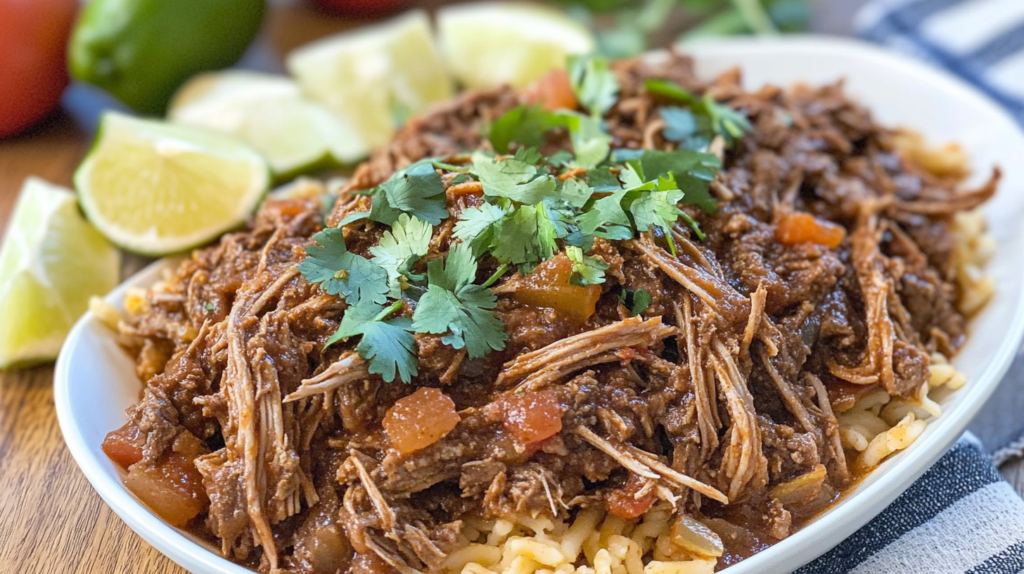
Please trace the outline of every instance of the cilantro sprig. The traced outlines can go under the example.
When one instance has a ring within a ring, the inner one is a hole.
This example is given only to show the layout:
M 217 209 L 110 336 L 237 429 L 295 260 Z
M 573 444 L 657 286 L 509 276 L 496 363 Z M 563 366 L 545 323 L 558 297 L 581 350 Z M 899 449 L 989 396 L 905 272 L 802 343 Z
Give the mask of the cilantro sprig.
M 604 271 L 609 268 L 609 264 L 597 257 L 586 256 L 580 247 L 568 246 L 565 251 L 568 258 L 572 264 L 572 274 L 570 280 L 571 284 L 583 286 L 594 285 L 602 283 L 605 281 Z
M 730 145 L 747 133 L 754 130 L 746 116 L 729 106 L 715 102 L 708 92 L 702 97 L 697 97 L 676 83 L 661 79 L 652 79 L 645 82 L 645 87 L 648 92 L 686 104 L 690 110 L 676 107 L 666 107 L 661 110 L 662 118 L 666 123 L 665 137 L 670 140 L 688 144 L 694 149 L 706 146 L 715 135 L 722 136 Z
M 619 293 L 619 302 L 623 305 L 630 311 L 631 316 L 636 316 L 641 314 L 649 307 L 653 300 L 651 294 L 646 290 L 641 288 L 636 290 L 624 289 Z
M 325 346 L 357 336 L 362 336 L 355 349 L 358 355 L 369 362 L 368 369 L 371 374 L 381 375 L 384 380 L 390 382 L 397 376 L 404 382 L 408 383 L 418 374 L 417 363 L 417 349 L 413 333 L 412 320 L 406 317 L 386 318 L 401 309 L 402 301 L 397 301 L 389 306 L 377 305 L 367 300 L 363 300 L 346 309 L 338 330 L 328 339 Z
M 314 235 L 311 239 L 317 244 L 306 247 L 307 257 L 297 266 L 300 272 L 307 281 L 318 283 L 328 294 L 343 297 L 352 306 L 364 299 L 374 304 L 380 305 L 386 303 L 388 292 L 388 273 L 384 268 L 372 261 L 348 251 L 344 239 L 343 229 L 339 228 L 327 228 Z
M 709 214 L 718 208 L 708 188 L 722 165 L 716 156 L 703 152 L 719 134 L 731 143 L 751 127 L 745 115 L 706 96 L 699 98 L 668 81 L 647 81 L 648 91 L 684 105 L 661 107 L 665 137 L 680 144 L 676 151 L 611 149 L 603 117 L 615 104 L 619 87 L 606 60 L 585 56 L 569 62 L 570 83 L 583 110 L 546 110 L 528 106 L 516 107 L 492 123 L 488 136 L 495 153 L 478 152 L 453 164 L 440 157 L 421 160 L 395 173 L 388 181 L 364 193 L 373 197 L 370 210 L 349 214 L 337 226 L 317 233 L 298 269 L 306 279 L 348 303 L 337 332 L 327 340 L 326 346 L 358 337 L 356 351 L 383 380 L 409 382 L 418 375 L 416 334 L 441 335 L 441 341 L 475 359 L 505 348 L 507 333 L 494 312 L 498 300 L 489 287 L 513 267 L 525 274 L 563 250 L 572 265 L 570 283 L 583 286 L 606 283 L 607 261 L 588 254 L 597 238 L 622 241 L 660 228 L 674 253 L 671 229 L 679 219 L 687 223 L 698 238 L 705 239 L 698 224 L 683 206 L 692 205 Z M 444 172 L 458 172 L 448 185 L 477 181 L 483 190 L 482 201 L 462 208 L 452 230 L 453 241 L 447 256 L 423 264 L 438 225 L 449 216 Z M 343 227 L 368 219 L 387 227 L 366 257 L 349 251 L 345 243 Z M 544 157 L 539 151 L 551 130 L 566 130 L 573 149 Z M 651 304 L 649 292 L 624 290 L 620 299 L 635 316 Z M 479 258 L 491 257 L 500 265 L 483 284 L 476 283 Z
M 419 333 L 444 334 L 442 342 L 457 349 L 466 348 L 469 358 L 481 358 L 493 350 L 503 350 L 507 336 L 502 322 L 493 315 L 497 300 L 495 295 L 482 286 L 473 284 L 478 265 L 468 244 L 460 243 L 453 248 L 445 259 L 435 259 L 428 263 L 428 290 L 421 298 L 413 315 L 412 328 Z

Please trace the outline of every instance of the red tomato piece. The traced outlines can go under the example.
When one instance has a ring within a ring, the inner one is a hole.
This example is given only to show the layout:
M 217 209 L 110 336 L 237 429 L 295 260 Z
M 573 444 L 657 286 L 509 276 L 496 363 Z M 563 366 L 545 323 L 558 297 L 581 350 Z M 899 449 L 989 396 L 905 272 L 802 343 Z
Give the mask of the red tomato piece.
M 825 246 L 833 249 L 839 246 L 847 234 L 844 228 L 834 223 L 818 219 L 807 213 L 791 213 L 784 216 L 779 222 L 775 232 L 775 237 L 780 243 L 789 246 L 807 242 Z
M 150 467 L 135 465 L 129 471 L 124 481 L 125 486 L 155 513 L 173 526 L 183 526 L 205 509 L 208 501 L 202 482 L 202 477 L 192 460 L 177 452 L 169 452 L 157 465 Z
M 653 489 L 639 498 L 635 497 L 646 484 L 646 479 L 631 473 L 627 482 L 622 488 L 614 490 L 610 493 L 605 503 L 607 512 L 615 516 L 627 520 L 635 519 L 643 515 L 653 503 L 654 495 Z
M 436 388 L 423 387 L 410 395 L 398 400 L 387 412 L 382 423 L 386 433 L 390 447 L 395 449 L 402 454 L 408 454 L 431 445 L 456 427 L 460 420 L 452 399 Z
M 143 455 L 142 448 L 143 443 L 138 427 L 128 423 L 123 426 L 107 434 L 102 445 L 103 452 L 116 464 L 124 470 L 141 460 Z
M 579 104 L 572 88 L 568 74 L 565 70 L 555 69 L 531 84 L 526 89 L 526 98 L 529 103 L 538 104 L 545 110 L 552 111 L 563 109 L 576 109 Z
M 537 443 L 558 434 L 562 428 L 562 419 L 563 407 L 559 404 L 557 395 L 552 389 L 543 391 L 531 392 L 512 396 L 506 399 L 503 411 L 503 426 L 521 444 L 528 444 Z
M 40 121 L 58 106 L 63 92 L 69 81 L 66 63 L 67 42 L 78 5 L 77 0 L 0 0 L 0 137 L 10 136 Z
M 570 281 L 572 273 L 572 262 L 563 254 L 559 254 L 540 264 L 516 286 L 512 296 L 521 303 L 537 307 L 549 307 L 578 323 L 584 323 L 595 311 L 597 302 L 601 294 L 601 287 L 597 285 L 585 286 L 572 285 Z

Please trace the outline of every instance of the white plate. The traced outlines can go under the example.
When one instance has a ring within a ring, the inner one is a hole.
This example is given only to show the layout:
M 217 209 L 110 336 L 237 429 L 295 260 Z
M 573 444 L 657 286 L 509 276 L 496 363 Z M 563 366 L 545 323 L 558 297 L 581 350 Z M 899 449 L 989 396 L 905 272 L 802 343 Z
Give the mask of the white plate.
M 999 279 L 995 298 L 971 324 L 972 337 L 954 363 L 969 377 L 969 384 L 942 404 L 945 411 L 910 448 L 887 461 L 841 502 L 800 532 L 728 570 L 729 574 L 783 572 L 795 569 L 827 551 L 884 509 L 951 446 L 1002 378 L 1024 335 L 1024 268 L 1017 259 L 1022 251 L 1015 230 L 1024 213 L 1024 136 L 1006 113 L 972 88 L 943 73 L 864 44 L 846 40 L 807 37 L 794 39 L 734 40 L 700 44 L 688 49 L 697 56 L 698 72 L 706 76 L 741 65 L 747 88 L 755 88 L 767 82 L 783 85 L 799 82 L 819 84 L 845 78 L 849 94 L 869 106 L 883 124 L 913 127 L 935 141 L 958 141 L 971 153 L 977 173 L 985 173 L 994 163 L 1003 167 L 1005 176 L 998 194 L 986 208 L 999 249 L 987 271 Z M 88 313 L 75 326 L 58 359 L 55 380 L 55 401 L 60 424 L 70 451 L 97 492 L 130 527 L 159 550 L 193 573 L 248 574 L 247 570 L 224 559 L 180 530 L 168 526 L 134 498 L 122 485 L 118 471 L 100 449 L 106 433 L 124 424 L 124 409 L 136 401 L 141 390 L 130 359 L 115 343 L 111 332 Z M 153 284 L 164 264 L 158 264 L 137 275 L 109 295 L 108 301 L 119 306 L 128 287 Z

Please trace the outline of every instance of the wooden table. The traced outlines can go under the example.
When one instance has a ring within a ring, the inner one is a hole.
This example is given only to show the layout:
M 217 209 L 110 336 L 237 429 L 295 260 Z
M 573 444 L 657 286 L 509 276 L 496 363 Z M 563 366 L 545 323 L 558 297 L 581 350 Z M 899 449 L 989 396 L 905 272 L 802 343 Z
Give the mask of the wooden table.
M 0 574 L 119 574 L 123 573 L 180 574 L 186 572 L 134 534 L 102 501 L 79 470 L 64 443 L 57 423 L 52 391 L 53 368 L 48 365 L 32 369 L 0 373 Z M 26 176 L 36 175 L 58 184 L 70 186 L 73 172 L 92 139 L 91 131 L 103 101 L 77 86 L 66 93 L 64 109 L 42 125 L 13 140 L 0 141 L 0 235 L 5 228 L 21 185 Z M 273 7 L 259 39 L 242 61 L 248 67 L 272 71 L 281 70 L 281 54 L 312 39 L 359 23 L 323 16 L 303 7 L 282 2 Z M 127 258 L 125 276 L 137 270 L 144 261 L 136 258 Z
M 52 391 L 52 367 L 45 366 L 23 371 L 0 372 L 0 574 L 60 574 L 69 573 L 118 574 L 122 573 L 179 574 L 186 572 L 140 539 L 106 506 L 81 474 L 65 446 L 56 419 Z M 22 182 L 27 175 L 38 175 L 53 182 L 70 186 L 72 173 L 93 137 L 87 126 L 93 126 L 101 103 L 84 90 L 70 90 L 65 106 L 75 113 L 61 112 L 31 132 L 13 140 L 0 142 L 0 234 L 5 226 Z M 245 66 L 269 70 L 280 70 L 281 55 L 303 42 L 356 24 L 319 15 L 307 9 L 282 2 L 274 6 L 259 40 L 243 61 Z M 846 33 L 850 6 L 842 0 L 821 3 L 817 27 Z M 126 274 L 138 268 L 141 261 L 129 258 Z

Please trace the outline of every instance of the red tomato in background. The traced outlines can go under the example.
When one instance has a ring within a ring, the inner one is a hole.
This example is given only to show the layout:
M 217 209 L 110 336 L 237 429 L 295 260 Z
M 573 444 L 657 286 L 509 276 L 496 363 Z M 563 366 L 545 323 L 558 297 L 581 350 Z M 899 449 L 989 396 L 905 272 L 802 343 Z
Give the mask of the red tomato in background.
M 66 64 L 66 48 L 78 4 L 76 0 L 0 0 L 0 137 L 9 136 L 34 124 L 45 117 L 59 105 L 61 95 L 69 80 Z
M 334 14 L 361 17 L 371 17 L 380 16 L 396 12 L 411 3 L 409 0 L 306 0 L 309 4 Z

